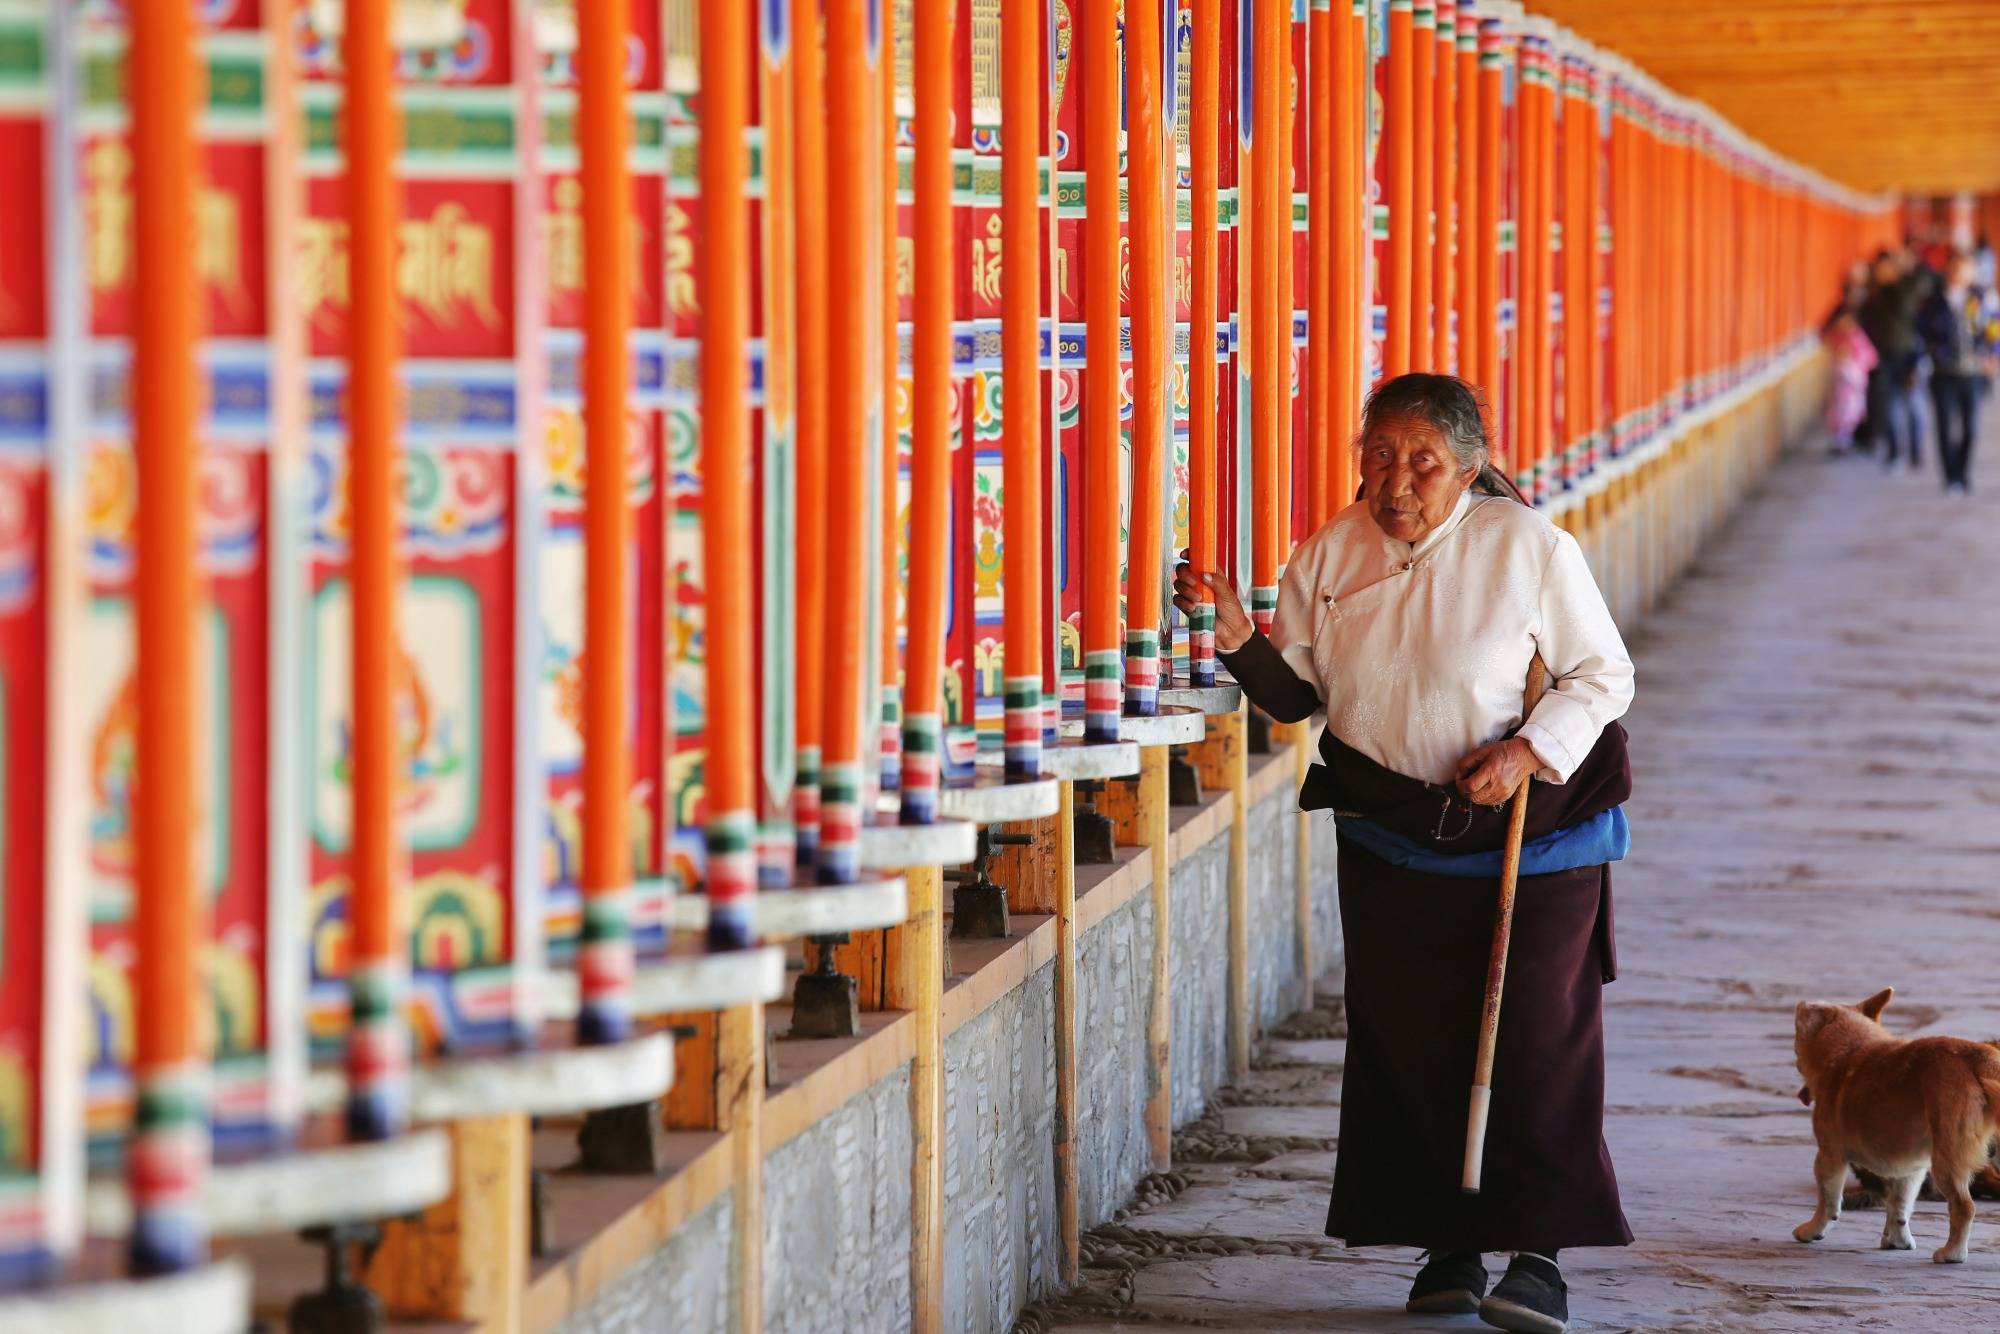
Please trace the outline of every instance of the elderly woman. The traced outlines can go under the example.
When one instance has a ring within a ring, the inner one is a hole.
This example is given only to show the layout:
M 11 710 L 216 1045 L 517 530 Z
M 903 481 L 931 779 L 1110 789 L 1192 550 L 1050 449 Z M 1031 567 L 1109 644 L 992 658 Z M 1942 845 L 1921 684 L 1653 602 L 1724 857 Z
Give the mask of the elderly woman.
M 1319 758 L 1300 796 L 1304 807 L 1335 810 L 1349 1029 L 1329 1233 L 1353 1246 L 1409 1245 L 1429 1252 L 1408 1298 L 1411 1312 L 1475 1312 L 1504 1330 L 1561 1332 L 1569 1318 L 1557 1251 L 1631 1242 L 1602 1130 L 1601 988 L 1614 974 L 1608 863 L 1629 843 L 1621 807 L 1631 785 L 1620 718 L 1633 696 L 1633 665 L 1575 541 L 1530 507 L 1492 466 L 1476 391 L 1453 377 L 1412 373 L 1382 384 L 1368 400 L 1358 447 L 1363 494 L 1297 549 L 1283 577 L 1271 633 L 1258 633 L 1225 580 L 1209 574 L 1219 652 L 1255 704 L 1281 722 L 1325 714 Z M 1482 1194 L 1464 1195 L 1459 1181 L 1509 796 L 1533 777 L 1494 1075 Z M 1523 690 L 1535 655 L 1547 665 L 1550 688 L 1525 720 Z M 1176 603 L 1186 612 L 1200 593 L 1185 564 L 1175 574 Z M 1485 1252 L 1512 1252 L 1507 1272 L 1488 1296 Z

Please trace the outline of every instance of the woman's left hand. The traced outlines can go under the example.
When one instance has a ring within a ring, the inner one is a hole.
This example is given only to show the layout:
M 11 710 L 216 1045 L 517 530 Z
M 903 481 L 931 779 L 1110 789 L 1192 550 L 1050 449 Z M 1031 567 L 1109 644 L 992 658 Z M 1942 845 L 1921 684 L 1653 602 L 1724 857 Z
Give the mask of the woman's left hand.
M 1515 737 L 1486 744 L 1476 748 L 1462 758 L 1457 767 L 1457 790 L 1477 805 L 1496 806 L 1506 802 L 1527 778 L 1544 766 L 1525 740 Z

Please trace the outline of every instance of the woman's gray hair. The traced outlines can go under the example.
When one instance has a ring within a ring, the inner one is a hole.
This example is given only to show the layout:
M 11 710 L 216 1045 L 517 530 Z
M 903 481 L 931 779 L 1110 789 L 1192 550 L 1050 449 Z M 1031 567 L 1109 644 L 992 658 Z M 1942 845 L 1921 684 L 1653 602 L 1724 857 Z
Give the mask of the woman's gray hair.
M 1418 372 L 1401 375 L 1380 384 L 1366 397 L 1357 444 L 1380 423 L 1395 418 L 1414 418 L 1440 432 L 1462 469 L 1478 467 L 1473 489 L 1490 494 L 1508 496 L 1527 503 L 1509 478 L 1491 463 L 1492 443 L 1486 428 L 1487 405 L 1479 390 L 1459 377 Z

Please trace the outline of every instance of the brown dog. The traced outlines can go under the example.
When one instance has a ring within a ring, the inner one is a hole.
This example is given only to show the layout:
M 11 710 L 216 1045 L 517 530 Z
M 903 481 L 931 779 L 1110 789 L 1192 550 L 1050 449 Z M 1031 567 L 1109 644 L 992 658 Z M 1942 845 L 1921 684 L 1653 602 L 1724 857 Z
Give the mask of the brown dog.
M 1818 1146 L 1814 1169 L 1820 1199 L 1814 1216 L 1793 1232 L 1799 1242 L 1817 1241 L 1839 1215 L 1849 1164 L 1881 1176 L 1886 1217 L 1881 1243 L 1884 1249 L 1910 1249 L 1912 1241 L 1908 1226 L 1911 1207 L 1926 1171 L 1949 1207 L 1950 1231 L 1946 1244 L 1932 1254 L 1936 1263 L 1963 1263 L 1974 1206 L 1967 1183 L 1986 1162 L 2000 1127 L 2000 1051 L 1987 1044 L 1943 1036 L 1902 1039 L 1891 1034 L 1877 1022 L 1894 991 L 1887 988 L 1857 1005 L 1802 1001 L 1797 1007 L 1795 1045 L 1798 1066 L 1807 1083 L 1799 1095 L 1813 1109 L 1812 1122 Z

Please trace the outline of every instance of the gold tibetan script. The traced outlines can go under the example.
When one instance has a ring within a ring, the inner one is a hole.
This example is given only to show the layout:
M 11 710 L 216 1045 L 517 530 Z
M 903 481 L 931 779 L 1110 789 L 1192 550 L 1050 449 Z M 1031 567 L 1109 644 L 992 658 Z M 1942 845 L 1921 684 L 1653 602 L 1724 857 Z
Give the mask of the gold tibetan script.
M 446 202 L 426 218 L 404 219 L 398 227 L 399 252 L 396 270 L 398 296 L 440 326 L 454 325 L 467 312 L 490 328 L 502 322 L 495 300 L 496 245 L 491 228 L 472 219 L 461 204 Z M 301 221 L 297 277 L 302 304 L 311 319 L 327 308 L 345 309 L 351 301 L 348 229 L 345 219 L 307 218 Z
M 428 219 L 406 219 L 399 225 L 400 254 L 397 267 L 399 293 L 438 325 L 456 324 L 463 307 L 489 328 L 499 323 L 500 315 L 494 304 L 495 245 L 491 228 L 472 220 L 463 205 L 448 202 L 440 205 Z
M 669 315 L 678 316 L 695 314 L 699 310 L 694 261 L 694 245 L 686 207 L 678 200 L 669 200 L 665 207 L 665 234 L 663 241 L 666 303 Z
M 1001 41 L 1000 0 L 972 0 L 970 91 L 974 125 L 998 126 L 1001 116 Z
M 581 212 L 583 189 L 579 180 L 572 176 L 558 179 L 553 189 L 552 204 L 542 222 L 543 253 L 549 292 L 565 296 L 581 293 L 584 287 L 584 230 Z M 628 244 L 629 281 L 642 297 L 650 293 L 649 277 L 642 262 L 647 236 L 643 223 L 635 213 L 631 220 Z
M 321 310 L 345 308 L 349 302 L 348 225 L 345 219 L 308 217 L 300 220 L 296 278 L 301 306 L 309 319 L 317 319 Z
M 107 139 L 94 145 L 85 155 L 85 267 L 90 288 L 97 293 L 115 292 L 128 286 L 133 278 L 136 215 L 131 186 L 133 159 L 128 144 Z M 248 296 L 241 263 L 243 234 L 240 201 L 228 191 L 202 185 L 196 195 L 196 271 L 200 280 L 240 311 Z
M 985 238 L 974 237 L 971 246 L 972 280 L 974 294 L 981 299 L 998 302 L 1002 294 L 1002 218 L 997 212 L 988 217 Z

